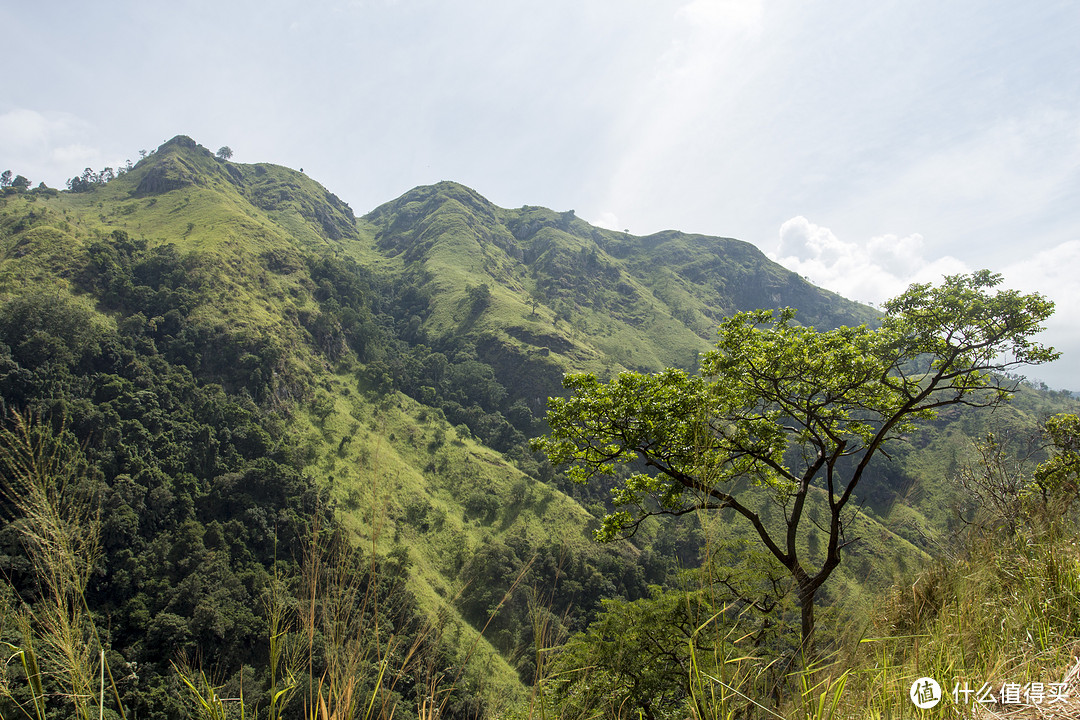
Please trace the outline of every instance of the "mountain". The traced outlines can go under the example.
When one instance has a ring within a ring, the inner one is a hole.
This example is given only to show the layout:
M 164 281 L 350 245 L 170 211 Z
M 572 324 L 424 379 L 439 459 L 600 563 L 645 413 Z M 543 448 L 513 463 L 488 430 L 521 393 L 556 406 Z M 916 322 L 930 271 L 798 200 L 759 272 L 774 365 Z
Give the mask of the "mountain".
M 642 237 L 600 229 L 577 218 L 572 211 L 560 212 L 527 206 L 515 211 L 497 208 L 474 191 L 446 181 L 433 186 L 417 188 L 363 217 L 374 229 L 376 250 L 423 277 L 434 296 L 446 299 L 441 311 L 423 321 L 423 330 L 433 339 L 487 334 L 480 349 L 488 358 L 513 357 L 515 362 L 534 362 L 538 350 L 548 359 L 536 365 L 548 388 L 554 387 L 544 366 L 559 374 L 567 370 L 659 369 L 666 366 L 697 367 L 698 353 L 710 347 L 717 321 L 735 311 L 765 307 L 799 306 L 804 323 L 832 325 L 870 320 L 874 312 L 814 286 L 770 261 L 752 245 L 736 240 L 668 232 Z M 467 291 L 469 286 L 489 285 L 490 303 L 482 313 L 472 313 Z
M 639 599 L 700 561 L 706 530 L 692 517 L 651 524 L 631 540 L 601 546 L 591 540 L 610 488 L 574 486 L 528 447 L 528 439 L 542 433 L 545 406 L 567 372 L 590 371 L 606 377 L 625 369 L 695 368 L 720 319 L 740 309 L 798 307 L 800 322 L 827 327 L 875 321 L 875 311 L 809 284 L 740 240 L 667 231 L 643 237 L 593 227 L 568 211 L 499 208 L 469 188 L 450 182 L 416 188 L 362 216 L 304 173 L 269 164 L 235 164 L 178 135 L 114 180 L 80 185 L 81 192 L 10 192 L 0 199 L 0 391 L 5 407 L 42 419 L 44 430 L 66 441 L 88 469 L 78 480 L 102 504 L 102 551 L 86 593 L 90 610 L 107 621 L 115 664 L 131 669 L 121 690 L 143 717 L 176 717 L 170 661 L 183 653 L 217 667 L 227 683 L 268 686 L 265 598 L 280 574 L 300 589 L 318 527 L 333 528 L 362 550 L 366 592 L 394 596 L 399 615 L 381 620 L 388 607 L 371 609 L 376 627 L 394 627 L 462 673 L 451 714 L 470 715 L 481 702 L 491 711 L 524 695 L 542 642 L 534 623 L 540 605 L 556 636 L 582 630 L 607 598 Z M 899 566 L 924 560 L 933 529 L 947 525 L 947 495 L 937 480 L 978 425 L 956 417 L 893 452 L 902 461 L 885 465 L 865 485 L 861 533 L 874 541 L 856 546 L 828 589 L 835 603 L 887 582 Z M 0 529 L 0 566 L 23 597 L 41 594 L 14 521 Z M 1014 413 L 1026 423 L 1057 401 L 1033 393 Z M 394 691 L 403 696 L 424 692 L 414 673 Z M 18 517 L 19 505 L 7 495 L 4 518 Z

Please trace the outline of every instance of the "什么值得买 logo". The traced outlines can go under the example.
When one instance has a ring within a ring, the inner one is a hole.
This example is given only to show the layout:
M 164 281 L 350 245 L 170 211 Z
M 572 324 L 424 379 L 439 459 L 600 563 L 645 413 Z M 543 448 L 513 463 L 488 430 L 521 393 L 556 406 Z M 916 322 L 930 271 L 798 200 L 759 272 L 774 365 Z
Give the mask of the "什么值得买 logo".
M 1066 701 L 1068 696 L 1067 683 L 1019 682 L 1005 681 L 996 686 L 984 681 L 975 686 L 964 680 L 955 682 L 950 695 L 953 703 L 961 705 L 1050 705 Z M 946 696 L 940 684 L 933 678 L 927 676 L 916 679 L 910 687 L 909 696 L 913 704 L 920 709 L 930 709 L 939 704 Z
M 940 685 L 935 679 L 928 677 L 923 677 L 916 680 L 912 685 L 909 692 L 910 697 L 913 703 L 920 709 L 929 709 L 934 707 L 942 700 L 942 690 Z

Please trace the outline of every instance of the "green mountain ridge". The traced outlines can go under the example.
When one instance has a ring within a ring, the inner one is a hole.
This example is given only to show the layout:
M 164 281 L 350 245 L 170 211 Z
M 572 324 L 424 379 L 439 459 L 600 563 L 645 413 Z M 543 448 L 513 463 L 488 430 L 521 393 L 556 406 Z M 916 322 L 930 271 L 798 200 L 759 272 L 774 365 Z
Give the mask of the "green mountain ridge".
M 276 165 L 231 163 L 179 135 L 115 179 L 82 192 L 9 194 L 0 199 L 0 388 L 5 406 L 45 414 L 63 412 L 93 461 L 102 492 L 133 517 L 145 548 L 179 542 L 153 527 L 152 508 L 123 498 L 127 484 L 193 498 L 175 509 L 177 527 L 201 528 L 185 541 L 201 554 L 232 547 L 223 564 L 241 574 L 244 541 L 215 539 L 244 532 L 205 500 L 234 493 L 239 475 L 293 478 L 298 498 L 319 488 L 361 548 L 402 572 L 422 614 L 444 620 L 447 652 L 462 664 L 472 643 L 471 670 L 491 708 L 524 695 L 536 652 L 527 590 L 550 595 L 552 615 L 567 633 L 582 630 L 605 598 L 638 598 L 699 562 L 705 533 L 694 517 L 648 524 L 635 539 L 599 546 L 590 537 L 607 499 L 607 489 L 573 486 L 528 449 L 528 439 L 542 432 L 544 407 L 566 373 L 695 368 L 720 319 L 738 310 L 798 306 L 800 322 L 824 326 L 873 322 L 876 311 L 815 287 L 742 241 L 668 231 L 643 237 L 593 227 L 573 214 L 536 207 L 503 209 L 456 182 L 418 187 L 358 218 L 349 206 L 307 175 Z M 956 446 L 980 428 L 959 418 L 934 430 L 958 438 L 939 448 L 937 436 L 915 437 L 866 486 L 861 531 L 874 541 L 857 545 L 828 588 L 835 604 L 889 581 L 898 568 L 927 558 L 928 536 L 945 525 L 947 497 L 929 477 L 957 460 Z M 120 560 L 104 559 L 99 595 L 141 602 L 139 611 L 115 609 L 133 635 L 141 622 L 159 629 L 162 651 L 197 649 L 201 637 L 234 674 L 221 637 L 168 603 L 168 592 L 150 593 L 120 577 Z M 146 366 L 177 376 L 177 398 L 211 397 L 245 420 L 233 430 L 228 412 L 199 415 L 202 430 L 175 430 L 145 407 L 138 374 L 123 368 Z M 1058 401 L 1031 392 L 1012 411 L 1016 424 L 1030 423 Z M 141 646 L 116 650 L 129 660 L 163 663 Z M 191 460 L 212 447 L 232 448 L 230 459 Z M 163 588 L 196 575 L 174 570 L 172 580 L 143 580 Z M 156 465 L 138 453 L 187 458 Z M 933 453 L 913 461 L 919 447 Z
M 739 241 L 669 232 L 641 238 L 592 227 L 572 214 L 533 207 L 510 210 L 497 208 L 474 191 L 454 183 L 417 188 L 362 217 L 374 228 L 376 249 L 385 257 L 396 262 L 440 303 L 418 325 L 433 347 L 467 338 L 474 343 L 479 359 L 493 367 L 499 381 L 540 416 L 547 396 L 557 391 L 561 377 L 567 371 L 594 371 L 607 376 L 624 369 L 657 370 L 667 366 L 696 367 L 699 354 L 709 348 L 717 319 L 730 312 L 762 306 L 798 305 L 806 308 L 806 322 L 855 323 L 874 318 L 874 311 L 816 288 L 771 262 L 753 246 Z M 470 303 L 469 290 L 482 294 L 483 309 Z

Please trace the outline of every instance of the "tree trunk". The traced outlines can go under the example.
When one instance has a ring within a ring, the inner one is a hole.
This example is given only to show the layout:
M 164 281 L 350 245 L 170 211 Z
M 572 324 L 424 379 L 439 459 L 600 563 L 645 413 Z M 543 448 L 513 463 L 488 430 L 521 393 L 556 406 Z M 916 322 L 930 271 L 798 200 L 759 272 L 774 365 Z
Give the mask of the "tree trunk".
M 814 611 L 814 603 L 817 587 L 811 583 L 799 582 L 797 595 L 801 609 L 801 646 L 805 666 L 811 665 L 816 659 L 813 634 L 815 626 Z

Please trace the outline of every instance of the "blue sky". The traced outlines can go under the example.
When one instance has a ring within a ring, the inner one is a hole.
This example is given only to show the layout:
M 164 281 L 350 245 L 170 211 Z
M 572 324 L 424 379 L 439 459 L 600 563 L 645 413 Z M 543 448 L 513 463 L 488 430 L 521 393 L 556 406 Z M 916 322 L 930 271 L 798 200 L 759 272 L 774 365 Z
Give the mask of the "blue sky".
M 853 299 L 877 303 L 915 282 L 984 266 L 1004 274 L 1007 286 L 1043 292 L 1059 303 L 1044 340 L 1066 352 L 1063 361 L 1030 373 L 1056 387 L 1080 388 L 1075 361 L 1080 347 L 1080 162 L 1080 4 L 1069 2 L 796 2 L 761 0 L 497 0 L 389 0 L 148 3 L 103 1 L 98 3 L 5 3 L 0 9 L 0 37 L 7 61 L 0 89 L 0 166 L 57 187 L 86 167 L 115 166 L 181 132 L 212 148 L 230 144 L 237 160 L 302 167 L 361 214 L 415 186 L 445 179 L 466 183 L 501 206 L 545 205 L 608 227 L 644 234 L 670 228 L 745 239 L 790 268 Z

